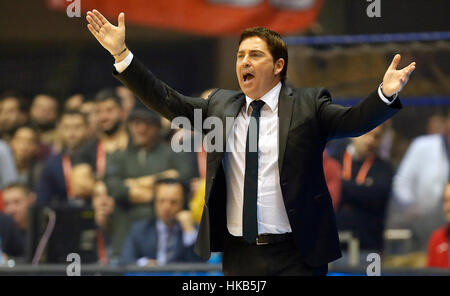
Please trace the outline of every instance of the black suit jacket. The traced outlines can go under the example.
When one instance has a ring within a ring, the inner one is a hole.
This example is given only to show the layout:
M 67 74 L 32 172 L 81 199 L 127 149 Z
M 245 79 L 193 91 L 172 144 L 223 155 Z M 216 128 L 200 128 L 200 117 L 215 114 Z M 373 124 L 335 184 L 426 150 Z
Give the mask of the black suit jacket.
M 279 161 L 280 181 L 285 207 L 300 255 L 306 263 L 312 266 L 320 266 L 337 259 L 341 256 L 336 221 L 323 170 L 322 155 L 326 142 L 334 138 L 359 136 L 371 130 L 393 115 L 402 107 L 398 99 L 389 106 L 383 102 L 375 91 L 355 107 L 345 107 L 331 103 L 330 93 L 325 88 L 293 88 L 283 85 L 279 98 Z M 225 121 L 227 117 L 236 117 L 245 102 L 245 96 L 242 92 L 219 89 L 213 92 L 207 100 L 182 95 L 159 80 L 134 57 L 132 62 L 126 70 L 119 74 L 113 70 L 115 77 L 136 94 L 144 104 L 170 120 L 178 116 L 185 116 L 194 124 L 194 110 L 199 109 L 203 120 L 210 116 L 219 117 L 224 124 L 223 143 L 225 148 L 227 138 Z M 207 157 L 207 176 L 204 208 L 195 250 L 202 258 L 208 258 L 211 251 L 223 251 L 224 241 L 227 232 L 226 219 L 226 186 L 224 170 L 222 163 L 224 152 L 208 152 Z M 204 134 L 209 131 L 203 129 Z

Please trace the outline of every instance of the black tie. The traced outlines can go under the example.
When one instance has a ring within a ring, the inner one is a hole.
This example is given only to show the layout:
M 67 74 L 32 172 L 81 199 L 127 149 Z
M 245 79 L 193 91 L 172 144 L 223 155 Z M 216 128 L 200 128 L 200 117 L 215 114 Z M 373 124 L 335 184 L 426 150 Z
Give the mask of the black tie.
M 260 111 L 265 103 L 259 100 L 257 101 L 253 101 L 250 105 L 253 109 L 248 127 L 246 145 L 246 153 L 244 187 L 243 218 L 243 235 L 248 243 L 255 242 L 258 235 L 257 214 L 257 203 L 258 181 L 258 169 L 259 125 Z M 255 137 L 256 135 L 256 146 L 254 142 L 250 144 L 250 140 L 255 141 Z

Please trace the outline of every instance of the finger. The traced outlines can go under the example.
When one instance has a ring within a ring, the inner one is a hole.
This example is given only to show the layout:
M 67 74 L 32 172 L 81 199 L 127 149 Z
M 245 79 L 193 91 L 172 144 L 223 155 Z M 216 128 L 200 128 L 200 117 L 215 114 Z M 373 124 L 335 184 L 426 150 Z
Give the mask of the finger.
M 98 37 L 98 33 L 93 27 L 91 24 L 88 24 L 87 26 L 89 30 L 94 36 L 95 37 L 97 38 Z
M 87 17 L 87 19 L 88 21 L 98 34 L 99 30 L 100 32 L 100 27 L 93 19 L 89 14 Z
M 93 12 L 99 19 L 102 23 L 103 24 L 109 23 L 107 19 L 98 11 L 94 9 Z
M 396 54 L 393 59 L 390 66 L 389 65 L 389 69 L 394 69 L 394 71 L 397 67 L 401 58 L 402 57 L 398 54 Z
M 125 14 L 122 12 L 121 12 L 118 17 L 118 26 L 120 27 L 124 27 L 125 25 Z
M 102 27 L 103 25 L 103 24 L 100 20 L 94 13 L 90 12 L 88 12 L 88 14 L 99 27 Z

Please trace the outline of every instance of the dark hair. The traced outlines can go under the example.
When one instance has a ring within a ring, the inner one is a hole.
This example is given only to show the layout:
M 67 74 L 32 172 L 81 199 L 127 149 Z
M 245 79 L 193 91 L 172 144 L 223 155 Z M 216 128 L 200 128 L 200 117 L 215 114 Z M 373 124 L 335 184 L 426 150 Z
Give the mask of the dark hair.
M 13 138 L 14 138 L 19 129 L 26 128 L 32 130 L 35 135 L 35 142 L 38 143 L 40 142 L 40 132 L 36 124 L 29 122 L 31 123 L 27 123 L 20 125 L 16 126 L 13 130 L 11 134 Z
M 29 187 L 24 183 L 22 182 L 21 182 L 18 181 L 9 183 L 5 186 L 4 186 L 2 190 L 5 191 L 9 189 L 16 188 L 18 188 L 24 191 L 26 193 L 24 194 L 29 194 L 31 191 Z
M 184 209 L 188 209 L 187 193 L 189 192 L 187 185 L 183 180 L 175 178 L 160 178 L 155 181 L 154 186 L 154 194 L 156 200 L 156 190 L 159 185 L 172 185 L 174 184 L 179 185 L 182 187 L 183 195 L 182 193 L 183 199 L 183 207 Z
M 9 90 L 4 92 L 0 95 L 0 102 L 4 101 L 6 99 L 11 98 L 16 99 L 19 105 L 19 110 L 22 112 L 28 112 L 29 107 L 24 96 L 21 94 L 13 90 Z
M 113 89 L 108 88 L 106 89 L 100 90 L 95 96 L 94 100 L 96 103 L 108 101 L 106 100 L 113 100 L 121 109 L 122 107 L 122 103 L 121 99 Z
M 88 124 L 88 119 L 86 114 L 78 110 L 66 109 L 65 109 L 59 118 L 60 121 L 64 116 L 72 116 L 76 115 L 81 116 L 83 120 L 86 125 Z
M 262 27 L 254 27 L 252 28 L 248 28 L 243 31 L 240 36 L 239 45 L 246 39 L 255 36 L 263 39 L 266 43 L 275 63 L 280 58 L 284 59 L 284 66 L 280 74 L 280 79 L 282 83 L 285 83 L 287 75 L 288 57 L 288 52 L 287 47 L 285 43 L 279 34 L 266 28 Z

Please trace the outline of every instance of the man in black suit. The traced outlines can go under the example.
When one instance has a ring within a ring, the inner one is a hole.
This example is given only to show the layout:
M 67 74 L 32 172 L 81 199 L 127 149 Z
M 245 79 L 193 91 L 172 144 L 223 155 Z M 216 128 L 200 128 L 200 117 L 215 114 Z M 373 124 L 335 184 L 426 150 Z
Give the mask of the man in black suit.
M 323 171 L 322 152 L 328 140 L 341 137 L 353 137 L 366 133 L 392 116 L 402 107 L 396 94 L 403 88 L 415 67 L 415 62 L 401 70 L 396 70 L 401 55 L 395 56 L 383 79 L 383 83 L 363 101 L 353 108 L 332 104 L 329 92 L 323 88 L 291 88 L 285 85 L 288 57 L 286 45 L 278 34 L 264 28 L 247 29 L 241 35 L 236 63 L 236 73 L 242 92 L 219 89 L 213 92 L 207 100 L 183 96 L 159 80 L 137 60 L 125 45 L 124 13 L 119 14 L 117 26 L 111 25 L 97 10 L 87 13 L 88 28 L 101 45 L 111 53 L 116 60 L 114 75 L 140 98 L 144 104 L 170 120 L 181 115 L 194 124 L 194 114 L 200 112 L 203 119 L 210 117 L 219 118 L 223 124 L 223 138 L 217 136 L 215 145 L 223 148 L 233 142 L 234 149 L 218 149 L 208 152 L 205 203 L 195 250 L 202 258 L 208 258 L 211 251 L 224 251 L 223 268 L 225 275 L 326 275 L 327 264 L 341 256 L 335 218 Z M 226 118 L 235 118 L 233 130 L 227 134 Z

